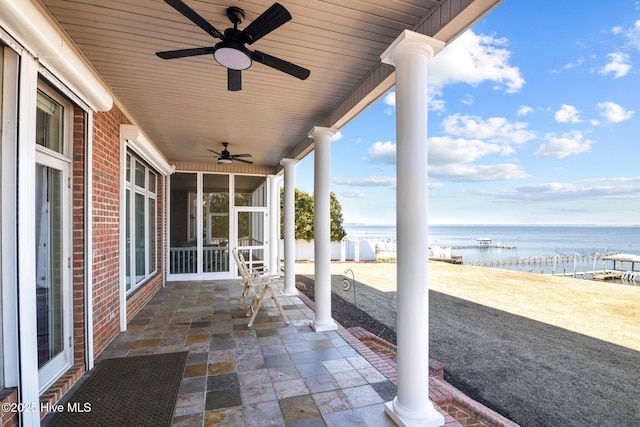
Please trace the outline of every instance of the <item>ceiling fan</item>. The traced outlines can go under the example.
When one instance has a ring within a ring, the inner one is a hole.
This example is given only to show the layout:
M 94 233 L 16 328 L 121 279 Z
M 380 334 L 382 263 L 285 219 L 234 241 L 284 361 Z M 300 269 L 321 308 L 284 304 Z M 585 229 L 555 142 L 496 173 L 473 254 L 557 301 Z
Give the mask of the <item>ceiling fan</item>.
M 174 59 L 208 54 L 212 54 L 216 61 L 227 68 L 229 91 L 241 91 L 241 70 L 248 69 L 254 61 L 258 62 L 298 78 L 304 81 L 310 74 L 309 70 L 289 62 L 256 50 L 251 51 L 245 47 L 246 44 L 250 45 L 293 18 L 287 9 L 276 2 L 241 31 L 237 26 L 244 21 L 245 13 L 240 7 L 228 7 L 226 13 L 233 26 L 222 33 L 181 0 L 163 0 L 210 35 L 222 40 L 212 47 L 200 47 L 159 52 L 155 54 L 163 59 Z
M 223 152 L 219 152 L 209 149 L 207 150 L 219 156 L 217 163 L 220 164 L 229 164 L 236 161 L 248 164 L 253 164 L 253 162 L 248 160 L 244 160 L 243 158 L 252 157 L 252 155 L 247 153 L 239 154 L 231 154 L 226 147 L 230 146 L 228 142 L 221 142 L 224 147 Z M 198 157 L 214 157 L 212 156 L 195 156 Z

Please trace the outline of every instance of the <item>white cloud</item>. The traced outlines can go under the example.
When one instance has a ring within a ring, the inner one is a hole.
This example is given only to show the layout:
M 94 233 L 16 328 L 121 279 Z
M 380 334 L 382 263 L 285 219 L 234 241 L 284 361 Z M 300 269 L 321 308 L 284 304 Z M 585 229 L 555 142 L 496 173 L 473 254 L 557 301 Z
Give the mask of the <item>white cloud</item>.
M 589 152 L 592 146 L 595 142 L 585 138 L 581 131 L 574 131 L 576 130 L 558 136 L 554 134 L 546 134 L 547 143 L 541 145 L 539 149 L 533 154 L 537 157 L 550 157 L 563 158 L 571 155 Z
M 601 178 L 585 180 L 588 182 L 597 182 L 604 183 L 602 182 L 613 183 L 621 183 L 636 182 L 640 182 L 640 176 L 636 176 L 638 177 L 621 177 Z
M 565 64 L 563 68 L 566 70 L 577 67 L 581 66 L 585 61 L 583 57 L 579 58 L 574 62 Z
M 574 106 L 563 104 L 560 109 L 556 112 L 554 117 L 557 123 L 580 123 L 581 121 L 578 110 Z
M 613 74 L 614 78 L 619 78 L 624 76 L 628 74 L 631 68 L 630 60 L 630 56 L 628 54 L 621 52 L 616 52 L 606 55 L 611 61 L 608 63 L 597 72 L 604 75 L 609 74 Z
M 566 70 L 569 70 L 573 68 L 579 67 L 585 63 L 585 59 L 583 57 L 579 57 L 575 62 L 570 62 L 566 64 L 560 69 L 553 69 L 549 72 L 556 74 L 563 72 Z
M 491 154 L 508 155 L 512 155 L 514 152 L 512 148 L 508 146 L 485 142 L 478 139 L 453 138 L 449 136 L 442 137 L 431 137 L 428 141 L 428 161 L 430 165 L 440 165 L 472 162 L 478 159 Z M 385 142 L 376 142 L 368 150 L 369 158 L 372 162 L 390 164 L 396 165 L 396 145 L 389 141 Z
M 617 198 L 621 196 L 627 198 L 630 196 L 637 196 L 640 191 L 640 186 L 592 186 L 569 183 L 550 182 L 550 183 L 535 184 L 516 188 L 514 191 L 502 194 L 503 197 L 512 199 L 523 200 L 535 200 L 539 201 L 546 200 L 560 200 L 596 198 Z
M 432 97 L 429 101 L 429 110 L 431 111 L 440 112 L 445 111 L 445 107 L 446 103 L 447 102 L 442 99 L 437 99 Z
M 510 144 L 522 144 L 536 138 L 535 133 L 526 129 L 528 125 L 522 122 L 509 122 L 505 117 L 494 117 L 484 120 L 479 117 L 456 114 L 448 117 L 443 121 L 444 131 L 449 134 L 467 138 L 487 140 L 491 142 L 500 142 Z
M 503 180 L 510 180 L 526 178 L 530 176 L 516 164 L 478 165 L 466 165 L 459 164 L 455 165 L 449 165 L 429 167 L 429 176 L 443 180 L 465 182 L 481 182 Z
M 343 136 L 342 132 L 340 131 L 338 131 L 332 136 L 331 141 L 335 141 L 340 140 Z
M 369 148 L 368 153 L 370 160 L 375 163 L 395 164 L 396 160 L 396 145 L 389 141 L 383 142 L 380 141 L 376 142 Z
M 397 92 L 393 91 L 386 94 L 383 99 L 384 103 L 387 107 L 385 108 L 384 113 L 385 115 L 392 116 L 394 113 L 395 108 L 396 104 L 396 93 Z
M 396 183 L 396 178 L 387 176 L 368 176 L 370 177 L 352 178 L 344 178 L 334 177 L 331 181 L 337 184 L 351 186 L 374 187 L 395 187 Z
M 502 151 L 502 147 L 496 144 L 492 144 L 477 140 L 472 140 L 460 138 L 454 139 L 448 136 L 443 137 L 433 137 L 429 139 L 428 154 L 429 164 L 435 166 L 459 163 L 468 163 L 493 153 L 498 153 Z
M 516 114 L 518 115 L 516 116 L 525 116 L 532 112 L 533 112 L 533 110 L 530 106 L 522 105 L 518 110 Z
M 619 123 L 623 121 L 627 120 L 631 118 L 634 112 L 630 110 L 626 110 L 621 106 L 613 102 L 606 102 L 598 103 L 597 107 L 600 111 L 601 116 L 605 118 L 608 122 L 613 123 Z
M 387 105 L 395 108 L 396 102 L 396 95 L 395 91 L 394 91 L 387 93 L 384 97 L 384 103 Z
M 640 51 L 640 20 L 637 20 L 634 25 L 626 34 L 626 36 L 632 46 L 636 49 Z
M 432 59 L 429 65 L 429 82 L 435 93 L 440 93 L 442 88 L 447 85 L 459 83 L 465 83 L 475 86 L 487 81 L 497 83 L 496 88 L 503 89 L 508 93 L 514 93 L 519 91 L 525 82 L 518 67 L 509 64 L 511 52 L 505 48 L 508 42 L 506 38 L 498 38 L 488 35 L 476 34 L 472 30 L 468 30 L 451 43 L 439 54 Z
M 339 194 L 344 197 L 351 198 L 365 198 L 366 196 L 364 192 L 357 188 L 352 188 L 354 189 L 348 189 L 340 192 Z
M 472 95 L 468 94 L 464 96 L 463 96 L 460 102 L 465 105 L 472 105 L 474 102 L 474 98 Z

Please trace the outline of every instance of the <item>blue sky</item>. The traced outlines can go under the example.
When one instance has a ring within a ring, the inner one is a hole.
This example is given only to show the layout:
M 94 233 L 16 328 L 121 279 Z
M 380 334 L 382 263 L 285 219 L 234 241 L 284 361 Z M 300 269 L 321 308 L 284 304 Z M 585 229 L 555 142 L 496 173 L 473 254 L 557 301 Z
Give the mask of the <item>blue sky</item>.
M 429 73 L 430 95 L 429 125 L 429 224 L 573 224 L 640 225 L 640 1 L 626 0 L 568 2 L 505 0 L 502 4 L 467 32 L 451 43 L 431 61 Z M 393 89 L 342 128 L 332 144 L 331 187 L 341 202 L 345 223 L 395 224 L 395 93 Z M 299 189 L 313 193 L 313 153 L 298 163 L 296 182 Z

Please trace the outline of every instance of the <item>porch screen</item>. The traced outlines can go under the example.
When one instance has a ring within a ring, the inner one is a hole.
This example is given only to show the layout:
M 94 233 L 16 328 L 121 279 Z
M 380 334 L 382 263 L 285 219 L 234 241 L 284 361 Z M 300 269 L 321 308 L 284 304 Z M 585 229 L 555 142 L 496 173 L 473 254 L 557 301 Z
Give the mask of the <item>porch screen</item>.
M 263 207 L 267 207 L 267 182 L 265 176 L 256 176 L 236 175 L 234 183 L 235 183 L 234 206 L 239 207 L 244 206 Z
M 197 241 L 197 173 L 182 173 L 178 172 L 171 176 L 170 195 L 170 274 L 190 274 L 197 273 L 198 260 Z
M 229 193 L 229 176 L 217 174 L 203 174 L 203 181 L 202 209 L 203 217 L 202 225 L 203 247 L 203 257 L 202 255 L 203 266 L 202 270 L 204 273 L 213 272 L 222 272 L 229 271 L 229 212 L 230 208 Z

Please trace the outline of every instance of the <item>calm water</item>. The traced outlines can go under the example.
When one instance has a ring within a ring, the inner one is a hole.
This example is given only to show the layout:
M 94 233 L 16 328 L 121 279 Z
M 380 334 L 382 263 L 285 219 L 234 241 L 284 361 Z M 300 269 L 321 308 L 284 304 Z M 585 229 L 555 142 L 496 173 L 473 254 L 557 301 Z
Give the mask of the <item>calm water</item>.
M 433 246 L 456 246 L 476 244 L 476 238 L 491 238 L 493 243 L 516 244 L 518 249 L 500 249 L 494 248 L 472 249 L 452 249 L 452 255 L 462 256 L 464 264 L 478 264 L 510 269 L 551 273 L 553 269 L 560 274 L 564 269 L 570 273 L 574 268 L 580 272 L 584 270 L 593 271 L 594 263 L 593 256 L 614 253 L 624 253 L 640 255 L 640 226 L 632 227 L 592 226 L 515 226 L 487 225 L 483 226 L 473 225 L 434 225 L 429 227 L 429 244 Z M 360 236 L 395 236 L 395 226 L 379 226 L 349 225 L 344 227 L 348 233 Z M 531 258 L 543 259 L 533 266 L 521 262 Z M 602 269 L 602 260 L 596 262 L 596 269 Z M 613 265 L 609 262 L 606 267 L 610 269 Z M 636 265 L 635 269 L 640 271 L 640 265 Z

